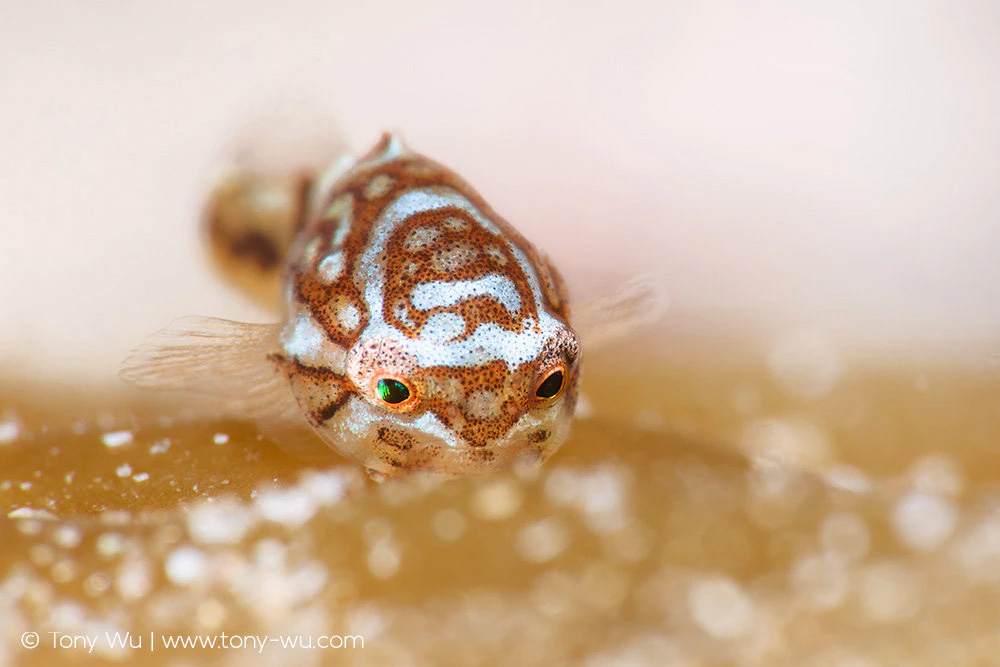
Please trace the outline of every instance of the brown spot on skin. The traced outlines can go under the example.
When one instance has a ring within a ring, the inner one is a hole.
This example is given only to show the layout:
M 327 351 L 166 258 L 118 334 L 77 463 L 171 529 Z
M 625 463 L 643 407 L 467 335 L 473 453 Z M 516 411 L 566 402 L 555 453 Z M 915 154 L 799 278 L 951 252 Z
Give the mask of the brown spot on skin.
M 380 460 L 381 460 L 396 468 L 410 468 L 404 458 L 398 458 L 394 452 L 387 452 L 377 448 L 376 452 Z
M 440 447 L 436 445 L 427 445 L 419 446 L 415 437 L 410 434 L 400 430 L 388 427 L 379 427 L 377 441 L 374 445 L 375 454 L 382 461 L 395 468 L 414 470 L 431 470 L 440 455 Z
M 480 448 L 470 451 L 469 455 L 472 460 L 482 463 L 488 463 L 494 460 L 496 456 L 493 450 L 486 448 Z
M 313 418 L 316 423 L 322 424 L 333 418 L 342 405 L 343 401 L 336 400 L 338 401 L 332 401 L 326 406 L 312 415 Z
M 528 441 L 534 444 L 538 444 L 543 442 L 550 437 L 550 431 L 543 429 L 533 432 L 528 435 Z
M 320 426 L 334 417 L 336 413 L 357 389 L 349 379 L 327 368 L 304 365 L 296 359 L 291 359 L 279 354 L 272 354 L 267 358 L 280 367 L 285 373 L 290 383 L 293 394 L 298 404 L 306 414 L 314 425 Z
M 380 441 L 393 448 L 404 451 L 412 449 L 415 442 L 415 437 L 402 431 L 383 426 L 378 429 L 378 437 Z
M 409 458 L 409 463 L 413 470 L 431 471 L 436 469 L 435 464 L 440 457 L 441 449 L 439 445 L 427 445 L 415 451 Z

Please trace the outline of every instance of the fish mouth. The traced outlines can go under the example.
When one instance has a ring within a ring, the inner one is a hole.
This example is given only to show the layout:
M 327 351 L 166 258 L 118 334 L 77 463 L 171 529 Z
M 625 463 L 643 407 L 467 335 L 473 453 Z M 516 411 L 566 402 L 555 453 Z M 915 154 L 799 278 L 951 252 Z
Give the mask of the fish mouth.
M 453 444 L 436 435 L 385 426 L 380 427 L 368 466 L 390 475 L 413 472 L 443 473 L 449 475 L 483 474 L 510 468 L 520 464 L 531 465 L 543 463 L 557 448 L 566 435 L 544 425 L 537 425 L 527 430 L 521 429 L 505 438 L 480 445 L 463 441 Z

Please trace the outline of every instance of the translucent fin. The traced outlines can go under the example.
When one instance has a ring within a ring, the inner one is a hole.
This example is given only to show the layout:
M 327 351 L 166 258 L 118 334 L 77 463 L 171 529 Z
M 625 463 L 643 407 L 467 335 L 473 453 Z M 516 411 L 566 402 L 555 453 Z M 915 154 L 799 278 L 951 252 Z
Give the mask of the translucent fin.
M 317 175 L 346 152 L 346 145 L 327 111 L 304 100 L 277 101 L 248 121 L 232 139 L 205 207 L 203 227 L 211 259 L 223 277 L 253 300 L 278 312 L 282 301 L 282 273 L 288 256 L 299 233 L 311 218 L 310 204 Z
M 256 302 L 278 312 L 281 303 L 283 266 L 296 236 L 305 224 L 308 198 L 314 176 L 311 172 L 301 171 L 285 175 L 264 175 L 233 169 L 217 182 L 206 206 L 203 225 L 211 259 L 224 278 Z
M 200 394 L 197 401 L 205 416 L 253 419 L 264 435 L 278 443 L 291 454 L 304 459 L 328 458 L 332 453 L 318 438 L 304 417 L 292 394 L 286 377 L 268 356 L 280 351 L 278 337 L 281 327 L 277 324 L 250 324 L 214 318 L 192 316 L 179 319 L 152 335 L 123 362 L 120 375 L 126 381 L 140 387 Z
M 668 300 L 665 287 L 659 279 L 649 276 L 639 276 L 621 285 L 612 292 L 592 299 L 573 310 L 572 323 L 585 349 L 592 349 L 624 337 L 659 320 L 667 310 Z

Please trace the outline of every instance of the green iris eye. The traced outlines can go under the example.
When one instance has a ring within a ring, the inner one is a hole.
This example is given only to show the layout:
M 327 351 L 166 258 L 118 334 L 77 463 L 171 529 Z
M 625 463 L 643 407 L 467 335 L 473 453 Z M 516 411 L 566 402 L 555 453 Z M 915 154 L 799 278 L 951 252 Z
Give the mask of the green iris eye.
M 548 376 L 537 388 L 536 393 L 538 397 L 547 399 L 555 397 L 561 389 L 563 384 L 563 375 L 562 371 L 555 371 Z
M 391 404 L 397 404 L 403 402 L 409 398 L 410 392 L 406 385 L 394 379 L 380 379 L 377 385 L 377 389 L 380 399 Z

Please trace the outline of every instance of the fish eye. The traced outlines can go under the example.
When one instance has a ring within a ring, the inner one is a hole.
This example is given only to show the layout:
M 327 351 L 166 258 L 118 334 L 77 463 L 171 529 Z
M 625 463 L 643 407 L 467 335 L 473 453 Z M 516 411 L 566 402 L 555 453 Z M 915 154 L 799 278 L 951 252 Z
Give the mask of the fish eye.
M 377 392 L 380 399 L 385 402 L 394 405 L 402 403 L 408 400 L 412 393 L 406 384 L 399 380 L 392 378 L 383 378 L 378 381 L 377 386 Z
M 562 367 L 558 367 L 548 372 L 538 385 L 535 393 L 537 397 L 544 399 L 551 399 L 557 396 L 563 388 L 564 380 L 564 373 Z

